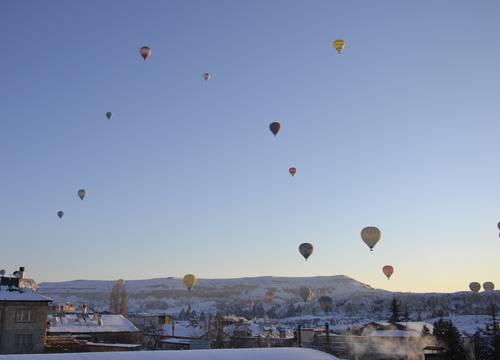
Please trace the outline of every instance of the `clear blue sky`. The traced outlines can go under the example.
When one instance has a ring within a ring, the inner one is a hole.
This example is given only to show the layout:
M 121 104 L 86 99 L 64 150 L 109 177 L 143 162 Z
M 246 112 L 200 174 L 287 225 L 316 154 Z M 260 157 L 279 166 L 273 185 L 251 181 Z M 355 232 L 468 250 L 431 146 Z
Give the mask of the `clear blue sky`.
M 500 286 L 500 240 L 496 226 L 500 213 L 500 6 L 498 0 L 482 1 L 242 1 L 1 1 L 0 5 L 1 73 L 0 140 L 0 209 L 1 267 L 11 270 L 22 264 L 36 280 L 142 278 L 183 275 L 189 271 L 201 277 L 231 277 L 265 275 L 302 276 L 344 274 L 378 287 L 394 290 L 433 291 L 464 290 L 470 281 L 494 281 Z M 358 233 L 365 224 L 382 228 L 382 239 L 372 254 L 362 242 Z M 316 250 L 307 263 L 297 253 L 300 242 L 312 242 Z M 392 263 L 397 271 L 389 283 L 382 275 L 381 266 Z M 346 39 L 345 53 L 337 55 L 330 44 L 336 38 Z M 267 127 L 272 120 L 282 122 L 282 132 L 274 139 Z M 144 63 L 137 51 L 143 45 L 152 46 L 152 57 Z M 75 193 L 81 188 L 87 189 L 88 197 L 81 202 Z M 203 72 L 213 73 L 212 81 L 203 82 Z M 295 179 L 288 174 L 288 167 L 297 166 Z M 58 209 L 66 212 L 62 221 L 55 216 Z M 112 121 L 105 120 L 106 111 L 113 111 Z

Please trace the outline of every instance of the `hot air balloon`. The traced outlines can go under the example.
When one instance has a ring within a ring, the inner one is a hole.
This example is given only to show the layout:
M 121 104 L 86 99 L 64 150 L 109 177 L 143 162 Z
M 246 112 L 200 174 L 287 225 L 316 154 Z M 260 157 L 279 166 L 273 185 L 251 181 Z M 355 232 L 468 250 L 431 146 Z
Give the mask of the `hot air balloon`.
M 302 256 L 307 260 L 310 255 L 312 254 L 313 250 L 313 245 L 309 243 L 303 243 L 299 245 L 299 251 Z
M 278 136 L 277 135 L 280 130 L 280 126 L 281 127 L 280 123 L 276 122 L 272 122 L 269 126 L 270 130 L 274 135 L 274 136 Z
M 184 284 L 189 291 L 191 291 L 194 286 L 195 285 L 197 280 L 195 276 L 191 274 L 188 274 L 184 276 L 183 281 Z
M 140 48 L 140 55 L 143 57 L 144 61 L 148 59 L 151 55 L 151 48 L 147 46 L 144 46 Z
M 106 116 L 108 120 L 110 120 L 112 116 L 112 112 L 106 112 Z
M 319 304 L 321 309 L 326 313 L 333 310 L 333 300 L 331 297 L 327 296 L 323 296 L 318 299 Z
M 373 248 L 380 239 L 381 235 L 381 234 L 380 230 L 376 227 L 369 226 L 362 229 L 361 233 L 361 237 L 363 241 L 367 244 L 371 251 L 373 251 Z
M 313 293 L 311 289 L 308 287 L 304 286 L 299 289 L 299 294 L 301 298 L 302 298 L 304 302 L 311 300 Z
M 59 211 L 58 210 L 57 215 L 60 219 L 63 218 L 64 214 L 64 212 L 63 211 Z
M 469 284 L 469 288 L 472 292 L 477 293 L 480 291 L 481 287 L 480 283 L 476 282 L 472 282 Z
M 270 304 L 273 300 L 275 296 L 275 295 L 274 291 L 270 290 L 268 290 L 265 294 L 264 298 L 266 302 Z
M 296 174 L 296 168 L 294 167 L 290 167 L 289 169 L 289 173 L 290 173 L 292 177 Z
M 498 222 L 497 226 L 500 231 L 500 222 Z M 500 237 L 500 232 L 499 235 Z
M 204 73 L 203 75 L 203 79 L 206 81 L 210 80 L 211 78 L 211 74 L 209 73 Z
M 333 47 L 337 50 L 338 54 L 341 54 L 345 46 L 345 41 L 341 39 L 336 39 L 338 40 L 333 41 Z
M 86 190 L 84 189 L 79 189 L 77 193 L 79 198 L 82 200 L 85 198 L 86 194 Z
M 252 309 L 254 306 L 255 302 L 252 300 L 248 300 L 245 302 L 245 306 L 248 308 L 246 309 Z
M 485 282 L 484 284 L 483 282 L 483 287 L 484 291 L 489 292 L 495 291 L 494 290 L 495 286 L 493 282 Z
M 389 265 L 384 265 L 382 271 L 383 269 L 383 272 L 388 279 L 390 279 L 394 271 L 394 270 L 393 266 Z

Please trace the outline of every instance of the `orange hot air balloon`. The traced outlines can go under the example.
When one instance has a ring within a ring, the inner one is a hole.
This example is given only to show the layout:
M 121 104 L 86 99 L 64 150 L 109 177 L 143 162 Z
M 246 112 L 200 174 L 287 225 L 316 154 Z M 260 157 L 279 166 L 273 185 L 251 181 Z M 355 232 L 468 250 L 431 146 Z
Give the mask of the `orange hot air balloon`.
M 266 302 L 270 304 L 273 300 L 275 296 L 275 295 L 274 291 L 270 290 L 268 290 L 265 294 L 265 296 L 264 297 Z
M 151 48 L 147 46 L 144 46 L 140 48 L 140 55 L 144 58 L 142 59 L 147 60 L 151 55 Z
M 270 130 L 273 134 L 274 136 L 278 136 L 277 135 L 280 130 L 281 124 L 277 122 L 274 122 L 269 125 Z
M 294 167 L 290 167 L 289 169 L 289 173 L 290 173 L 292 177 L 296 174 L 296 168 Z
M 389 280 L 392 275 L 394 271 L 394 270 L 393 266 L 389 265 L 385 265 L 382 270 L 384 274 Z

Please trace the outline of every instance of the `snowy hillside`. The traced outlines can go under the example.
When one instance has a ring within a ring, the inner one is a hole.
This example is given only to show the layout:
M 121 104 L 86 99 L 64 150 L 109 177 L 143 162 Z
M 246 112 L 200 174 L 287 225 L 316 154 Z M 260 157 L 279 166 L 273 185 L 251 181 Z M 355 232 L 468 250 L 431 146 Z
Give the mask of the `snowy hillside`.
M 177 314 L 190 305 L 198 314 L 202 312 L 214 314 L 218 311 L 229 312 L 249 317 L 260 317 L 266 314 L 271 318 L 287 318 L 322 315 L 316 300 L 324 294 L 333 298 L 335 306 L 334 313 L 335 317 L 348 318 L 358 317 L 376 319 L 382 319 L 386 317 L 390 302 L 394 296 L 408 309 L 413 319 L 425 319 L 451 315 L 485 314 L 491 301 L 500 302 L 500 292 L 477 294 L 462 292 L 447 294 L 431 293 L 427 294 L 397 293 L 376 289 L 343 275 L 318 277 L 264 277 L 225 279 L 199 279 L 193 291 L 187 291 L 180 278 L 164 278 L 126 281 L 126 286 L 129 296 L 129 310 L 135 312 L 165 312 Z M 40 293 L 50 297 L 57 303 L 71 302 L 75 304 L 89 304 L 91 308 L 102 311 L 108 309 L 110 294 L 114 281 L 76 280 L 72 281 L 40 284 Z M 298 291 L 301 286 L 308 286 L 314 291 L 313 300 L 306 304 L 301 299 Z M 266 291 L 273 291 L 275 296 L 271 304 L 264 303 Z

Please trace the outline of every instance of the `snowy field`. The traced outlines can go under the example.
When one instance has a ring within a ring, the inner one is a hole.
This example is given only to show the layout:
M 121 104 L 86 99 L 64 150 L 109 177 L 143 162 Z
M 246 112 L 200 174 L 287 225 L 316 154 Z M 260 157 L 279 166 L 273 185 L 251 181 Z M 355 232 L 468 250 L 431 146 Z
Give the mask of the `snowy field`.
M 325 353 L 310 349 L 288 348 L 272 348 L 270 349 L 237 349 L 215 350 L 198 350 L 176 351 L 148 351 L 126 352 L 86 353 L 50 354 L 22 355 L 0 355 L 0 359 L 11 360 L 102 360 L 200 360 L 279 360 L 283 359 L 290 360 L 341 360 Z

